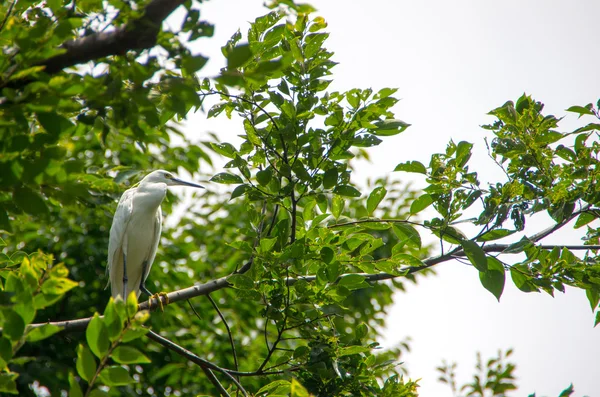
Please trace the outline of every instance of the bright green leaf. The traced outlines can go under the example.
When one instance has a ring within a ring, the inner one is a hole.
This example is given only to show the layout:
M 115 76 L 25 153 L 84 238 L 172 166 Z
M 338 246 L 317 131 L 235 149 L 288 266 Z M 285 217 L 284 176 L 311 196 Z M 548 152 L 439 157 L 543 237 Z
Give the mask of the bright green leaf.
M 100 358 L 104 357 L 108 350 L 110 345 L 107 328 L 103 320 L 99 316 L 96 312 L 88 325 L 86 331 L 86 339 L 88 343 L 90 349 L 96 357 Z
M 59 332 L 64 328 L 51 324 L 45 324 L 40 327 L 35 328 L 28 332 L 26 339 L 27 342 L 35 342 L 43 340 L 53 335 L 58 332 Z
M 372 214 L 379 204 L 383 199 L 387 193 L 387 190 L 382 186 L 375 188 L 371 193 L 367 199 L 367 213 Z
M 339 218 L 343 210 L 345 205 L 345 201 L 341 196 L 335 195 L 332 198 L 332 215 L 337 219 Z
M 417 161 L 407 161 L 409 162 L 400 163 L 395 167 L 394 171 L 400 171 L 416 173 L 426 174 L 427 170 L 425 166 L 421 163 Z
M 83 397 L 83 393 L 81 388 L 75 377 L 72 373 L 69 373 L 68 379 L 69 383 L 69 391 L 68 396 L 71 397 Z
M 99 377 L 101 381 L 105 384 L 109 386 L 124 386 L 129 384 L 135 382 L 133 378 L 132 379 L 128 372 L 125 368 L 118 366 L 110 366 L 103 369 L 100 373 Z
M 76 366 L 78 374 L 85 380 L 89 382 L 93 377 L 97 369 L 97 365 L 95 360 L 92 354 L 88 348 L 81 344 L 79 344 L 77 350 L 77 357 Z
M 410 213 L 412 214 L 416 214 L 423 210 L 429 206 L 433 203 L 433 201 L 432 197 L 428 194 L 424 194 L 419 197 L 412 202 L 410 209 Z

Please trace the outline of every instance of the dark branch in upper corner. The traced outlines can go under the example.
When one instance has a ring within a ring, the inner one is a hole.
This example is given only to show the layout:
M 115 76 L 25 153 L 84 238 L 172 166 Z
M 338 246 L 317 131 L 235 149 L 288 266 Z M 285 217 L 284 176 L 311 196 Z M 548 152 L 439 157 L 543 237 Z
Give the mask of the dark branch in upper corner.
M 40 63 L 40 66 L 45 66 L 45 72 L 49 74 L 55 74 L 68 67 L 109 56 L 123 54 L 130 50 L 136 50 L 152 48 L 156 44 L 157 36 L 161 28 L 162 22 L 178 7 L 183 4 L 185 0 L 152 0 L 144 9 L 142 16 L 123 25 L 110 32 L 98 32 L 91 35 L 68 41 L 61 46 L 66 52 L 48 59 Z M 29 82 L 21 79 L 13 84 L 17 86 L 21 86 Z

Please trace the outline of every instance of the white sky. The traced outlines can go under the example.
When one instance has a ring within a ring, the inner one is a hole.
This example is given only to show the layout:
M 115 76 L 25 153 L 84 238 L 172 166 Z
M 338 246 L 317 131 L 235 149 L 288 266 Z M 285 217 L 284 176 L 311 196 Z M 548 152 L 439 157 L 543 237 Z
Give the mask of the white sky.
M 546 113 L 564 117 L 566 107 L 594 102 L 600 97 L 599 54 L 598 48 L 600 4 L 597 0 L 559 1 L 540 0 L 491 2 L 478 0 L 430 1 L 373 0 L 369 1 L 308 0 L 329 23 L 330 38 L 326 43 L 327 48 L 335 52 L 334 60 L 340 63 L 334 70 L 332 89 L 397 87 L 401 101 L 395 109 L 397 117 L 413 124 L 406 132 L 390 139 L 371 151 L 373 163 L 361 165 L 354 180 L 388 174 L 400 161 L 417 160 L 427 164 L 432 153 L 442 152 L 450 139 L 475 143 L 472 168 L 477 170 L 482 181 L 492 181 L 500 175 L 489 163 L 483 140 L 487 135 L 479 126 L 494 120 L 485 113 L 509 100 L 516 100 L 524 91 L 546 104 Z M 438 382 L 435 368 L 444 359 L 458 362 L 458 384 L 471 380 L 477 350 L 487 359 L 499 349 L 514 348 L 520 395 L 556 396 L 573 381 L 576 391 L 574 396 L 600 396 L 600 372 L 597 367 L 600 354 L 600 328 L 593 329 L 593 315 L 583 292 L 572 290 L 553 299 L 545 294 L 526 294 L 517 290 L 509 279 L 500 303 L 480 285 L 476 269 L 454 262 L 437 265 L 438 276 L 423 280 L 404 294 L 397 294 L 396 303 L 389 315 L 384 346 L 390 346 L 410 335 L 412 352 L 403 359 L 411 377 L 421 379 L 421 396 L 451 396 L 450 389 Z M 223 65 L 220 47 L 239 28 L 245 33 L 249 21 L 267 12 L 259 0 L 215 0 L 201 5 L 201 16 L 217 25 L 215 37 L 198 41 L 193 47 L 211 58 L 201 75 L 214 76 Z M 243 131 L 241 124 L 224 120 L 205 120 L 205 115 L 199 112 L 188 121 L 186 131 L 191 138 L 201 140 L 207 131 L 217 132 L 225 142 Z M 568 115 L 561 125 L 565 130 L 575 126 L 576 117 Z M 547 243 L 563 243 L 573 236 L 563 235 Z M 541 219 L 538 227 L 529 230 L 536 231 L 548 224 Z M 402 178 L 411 178 L 409 174 L 395 175 Z M 424 186 L 422 181 L 416 180 L 415 186 Z

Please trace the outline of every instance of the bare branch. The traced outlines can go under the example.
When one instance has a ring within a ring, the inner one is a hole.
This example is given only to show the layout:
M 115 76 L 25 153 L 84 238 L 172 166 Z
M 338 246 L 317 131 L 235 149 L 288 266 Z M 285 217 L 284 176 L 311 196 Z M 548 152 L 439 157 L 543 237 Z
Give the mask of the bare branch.
M 230 344 L 232 349 L 232 353 L 234 362 L 234 367 L 237 372 L 239 369 L 237 355 L 235 345 L 232 334 L 231 330 L 224 316 L 220 310 L 218 306 L 214 300 L 209 294 L 207 297 L 215 310 L 216 310 L 225 327 L 227 331 Z
M 376 282 L 405 276 L 408 274 L 413 274 L 438 264 L 444 262 L 465 256 L 464 252 L 460 246 L 444 254 L 423 260 L 424 266 L 411 266 L 400 269 L 397 273 L 350 273 L 360 275 L 365 277 L 365 281 Z M 226 276 L 203 284 L 196 285 L 184 289 L 172 292 L 167 294 L 169 301 L 162 305 L 172 304 L 184 300 L 199 296 L 205 295 L 221 289 L 230 287 Z M 89 317 L 80 319 L 52 322 L 30 324 L 27 328 L 38 328 L 50 324 L 61 327 L 68 332 L 85 330 L 92 317 Z M 538 245 L 542 249 L 565 248 L 572 250 L 600 250 L 600 245 Z M 509 244 L 492 244 L 481 247 L 486 252 L 496 252 L 501 253 L 511 246 Z M 292 285 L 301 280 L 309 282 L 316 280 L 316 276 L 300 276 L 295 278 L 288 278 L 286 281 L 288 285 Z M 149 306 L 147 301 L 143 302 L 139 305 L 139 310 L 154 310 L 159 306 L 154 299 Z M 350 274 L 342 274 L 337 280 L 347 276 Z
M 188 350 L 165 338 L 153 331 L 149 331 L 146 335 L 148 338 L 158 343 L 191 361 L 204 369 L 207 374 L 211 371 L 216 371 L 223 374 L 237 386 L 244 396 L 248 396 L 248 394 L 235 377 L 230 374 L 228 370 L 222 368 L 206 360 L 201 358 Z M 224 390 L 221 385 L 220 388 Z

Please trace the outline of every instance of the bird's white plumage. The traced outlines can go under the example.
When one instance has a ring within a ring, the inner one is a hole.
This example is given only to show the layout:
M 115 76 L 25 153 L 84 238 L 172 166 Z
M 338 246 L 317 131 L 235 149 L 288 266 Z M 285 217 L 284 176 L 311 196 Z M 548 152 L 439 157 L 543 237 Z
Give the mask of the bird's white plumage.
M 134 291 L 139 297 L 141 287 L 147 278 L 156 255 L 162 227 L 162 215 L 160 206 L 166 194 L 167 186 L 184 185 L 202 188 L 202 186 L 180 180 L 167 171 L 159 170 L 152 172 L 142 179 L 139 185 L 124 192 L 118 204 L 110 231 L 107 271 L 109 275 L 112 295 L 115 299 L 119 296 L 123 297 Z M 127 291 L 125 291 L 124 274 L 124 260 L 126 261 L 127 275 Z

